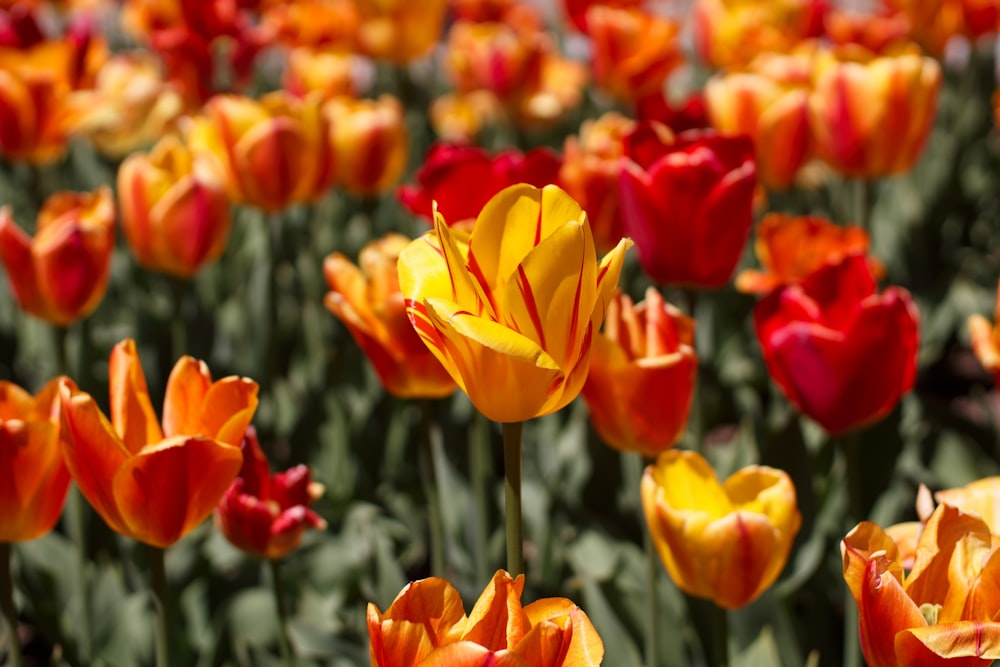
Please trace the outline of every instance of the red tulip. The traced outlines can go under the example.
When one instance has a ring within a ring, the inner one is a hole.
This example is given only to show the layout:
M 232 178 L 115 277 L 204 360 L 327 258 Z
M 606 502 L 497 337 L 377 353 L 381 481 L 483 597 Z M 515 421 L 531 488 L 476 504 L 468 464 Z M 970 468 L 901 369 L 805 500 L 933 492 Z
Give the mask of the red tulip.
M 626 154 L 619 180 L 622 211 L 626 231 L 635 241 L 643 269 L 655 282 L 716 289 L 728 281 L 738 262 L 751 226 L 756 173 L 752 142 L 745 136 L 726 136 L 710 131 L 683 132 L 672 145 L 662 137 L 659 143 L 639 140 L 655 133 L 655 126 L 640 122 L 626 143 Z
M 919 313 L 906 289 L 891 287 L 879 294 L 868 262 L 862 254 L 853 254 L 838 264 L 826 265 L 797 284 L 787 285 L 774 291 L 757 304 L 754 313 L 754 325 L 769 373 L 790 401 L 803 413 L 816 421 L 832 435 L 838 435 L 884 417 L 914 384 L 919 331 Z

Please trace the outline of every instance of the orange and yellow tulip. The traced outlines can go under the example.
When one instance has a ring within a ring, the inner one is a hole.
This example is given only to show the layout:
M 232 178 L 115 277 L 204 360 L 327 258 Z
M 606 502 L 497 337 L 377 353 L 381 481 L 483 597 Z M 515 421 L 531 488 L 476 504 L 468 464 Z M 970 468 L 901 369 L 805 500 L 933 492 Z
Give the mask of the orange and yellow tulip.
M 419 338 L 408 318 L 397 274 L 397 263 L 400 252 L 410 243 L 410 239 L 400 234 L 392 233 L 369 243 L 360 251 L 358 267 L 340 253 L 333 253 L 325 259 L 323 269 L 330 292 L 325 297 L 326 307 L 346 325 L 357 343 L 368 357 L 386 390 L 400 398 L 436 398 L 450 395 L 457 387 L 449 374 Z
M 515 667 L 595 667 L 601 664 L 604 653 L 603 643 L 586 614 L 567 598 L 546 598 L 522 607 L 523 575 L 513 578 L 503 570 L 496 573 L 479 598 L 468 617 L 464 611 L 461 596 L 445 579 L 431 578 L 409 583 L 383 614 L 370 602 L 367 613 L 371 662 L 374 667 L 487 667 L 491 665 Z
M 963 512 L 976 514 L 986 523 L 993 535 L 1000 535 L 1000 476 L 993 476 L 978 480 L 957 488 L 938 490 L 933 497 L 937 502 L 947 504 L 957 508 Z
M 287 65 L 283 78 L 283 87 L 295 95 L 303 97 L 316 90 L 323 99 L 330 99 L 341 95 L 352 96 L 356 94 L 359 86 L 356 80 L 357 66 L 355 57 L 337 50 L 305 47 L 296 47 L 288 53 Z
M 235 95 L 218 95 L 205 105 L 204 115 L 195 119 L 188 135 L 189 146 L 212 157 L 224 179 L 230 196 L 234 201 L 250 204 L 269 212 L 279 211 L 290 204 L 313 201 L 323 196 L 336 177 L 334 155 L 329 139 L 329 122 L 317 95 L 299 99 L 284 91 L 277 91 L 263 96 L 258 100 Z
M 886 530 L 871 522 L 860 522 L 842 541 L 843 575 L 858 607 L 861 649 L 870 667 L 941 666 L 952 664 L 987 666 L 1000 656 L 1000 622 L 996 619 L 1000 608 L 1000 554 L 997 550 L 997 541 L 981 518 L 946 504 L 937 506 L 917 538 L 912 569 L 905 573 L 900 549 Z
M 484 416 L 499 422 L 518 422 L 559 410 L 579 394 L 588 373 L 592 339 L 603 320 L 619 276 L 629 240 L 624 239 L 598 263 L 587 218 L 577 202 L 555 185 L 539 189 L 522 183 L 503 190 L 485 205 L 469 235 L 448 227 L 441 214 L 435 214 L 435 229 L 410 244 L 399 256 L 399 280 L 410 319 L 422 339 Z
M 256 409 L 258 385 L 249 379 L 232 376 L 213 382 L 207 365 L 186 355 L 177 362 L 167 382 L 161 428 L 156 419 L 134 341 L 126 339 L 112 349 L 109 366 L 111 421 L 101 412 L 92 396 L 64 383 L 61 387 L 63 451 L 68 467 L 82 494 L 114 531 L 144 543 L 163 548 L 173 544 L 209 516 L 241 468 L 243 456 L 239 446 Z
M 0 381 L 0 542 L 16 542 L 34 539 L 49 532 L 60 516 L 70 483 L 70 476 L 62 455 L 59 439 L 58 387 L 61 381 L 70 382 L 65 378 L 57 378 L 47 383 L 35 397 L 9 381 Z
M 340 97 L 332 99 L 323 106 L 330 123 L 330 138 L 340 173 L 340 185 L 350 193 L 360 196 L 374 196 L 387 190 L 400 179 L 408 161 L 408 137 L 403 106 L 397 98 L 391 95 L 384 95 L 375 100 Z
M 739 67 L 765 52 L 786 53 L 804 40 L 821 35 L 823 27 L 823 19 L 828 3 L 823 0 L 696 0 L 693 10 L 695 47 L 700 57 L 709 65 L 716 68 Z
M 858 178 L 877 178 L 908 171 L 921 154 L 934 121 L 942 75 L 940 66 L 933 59 L 914 53 L 871 57 L 843 61 L 830 51 L 819 54 L 816 61 L 813 91 L 810 97 L 810 127 L 817 155 L 844 176 Z
M 429 0 L 417 3 L 407 0 L 356 0 L 355 4 L 362 20 L 357 37 L 362 52 L 375 59 L 386 60 L 396 63 L 405 63 L 425 55 L 439 39 L 444 27 L 448 0 Z
M 506 23 L 498 22 L 478 23 L 470 21 L 458 21 L 449 30 L 446 51 L 446 63 L 450 77 L 457 91 L 464 93 L 480 90 L 488 90 L 502 100 L 507 101 L 520 94 L 524 89 L 535 87 L 540 74 L 540 62 L 542 55 L 540 36 L 536 33 L 526 32 Z
M 206 264 L 218 258 L 225 249 L 231 225 L 229 201 L 222 183 L 211 170 L 198 165 L 197 157 L 173 135 L 167 135 L 148 153 L 133 153 L 122 164 L 118 173 L 118 187 L 122 216 L 122 227 L 130 247 L 141 266 L 189 279 Z
M 690 410 L 698 364 L 694 348 L 694 321 L 663 300 L 659 292 L 651 287 L 647 289 L 645 301 L 637 305 L 626 295 L 620 293 L 610 302 L 603 333 L 598 335 L 594 343 L 589 372 L 582 394 L 587 403 L 592 424 L 605 443 L 621 451 L 637 451 L 646 456 L 654 456 L 674 445 L 684 430 Z
M 108 283 L 114 240 L 115 214 L 113 197 L 110 188 L 105 186 L 92 193 L 57 193 L 47 199 L 38 215 L 35 238 L 31 238 L 15 224 L 8 207 L 0 208 L 0 254 L 16 299 L 26 312 L 59 326 L 66 326 L 91 313 L 102 300 Z
M 967 321 L 967 326 L 973 352 L 979 361 L 986 370 L 994 374 L 996 383 L 1000 387 L 1000 327 L 996 324 L 991 324 L 987 318 L 979 314 L 972 314 Z M 998 285 L 994 317 L 995 323 L 1000 323 L 1000 285 Z
M 722 608 L 737 609 L 753 601 L 772 585 L 783 569 L 801 522 L 794 485 L 784 471 L 764 466 L 751 466 L 741 469 L 720 484 L 712 467 L 701 455 L 691 451 L 669 450 L 659 456 L 656 463 L 647 467 L 641 482 L 641 495 L 648 528 L 657 551 L 669 574 L 678 587 L 691 595 L 711 599 Z

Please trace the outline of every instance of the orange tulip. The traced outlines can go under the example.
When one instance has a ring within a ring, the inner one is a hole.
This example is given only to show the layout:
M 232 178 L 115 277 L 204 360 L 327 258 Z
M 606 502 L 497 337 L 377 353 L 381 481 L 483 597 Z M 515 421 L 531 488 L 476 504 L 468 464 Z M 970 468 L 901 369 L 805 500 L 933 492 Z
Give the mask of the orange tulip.
M 997 385 L 1000 386 L 1000 326 L 991 323 L 983 316 L 979 314 L 973 314 L 968 318 L 967 323 L 972 349 L 975 355 L 986 370 L 994 374 Z M 1000 323 L 1000 286 L 998 286 L 994 318 L 996 323 Z
M 60 381 L 71 382 L 65 378 L 58 378 L 47 383 L 35 398 L 12 382 L 0 381 L 0 542 L 16 542 L 34 539 L 50 531 L 60 516 L 69 486 L 70 476 L 63 459 L 59 442 L 58 389 Z
M 538 33 L 520 30 L 515 26 L 500 22 L 476 23 L 469 21 L 458 21 L 449 30 L 446 51 L 446 63 L 450 77 L 459 92 L 466 93 L 478 90 L 488 90 L 507 103 L 527 89 L 536 88 L 539 77 L 544 38 Z
M 711 66 L 717 68 L 738 67 L 753 60 L 759 54 L 767 52 L 785 53 L 804 40 L 821 35 L 823 24 L 823 17 L 828 3 L 822 0 L 696 0 L 693 11 L 694 19 L 694 34 L 696 49 L 701 58 Z
M 114 346 L 109 362 L 111 421 L 106 418 L 92 397 L 64 383 L 60 389 L 65 434 L 63 450 L 68 468 L 84 496 L 115 532 L 160 548 L 173 544 L 209 516 L 241 468 L 243 457 L 239 445 L 257 407 L 257 383 L 233 376 L 213 382 L 206 364 L 186 356 L 177 361 L 167 383 L 161 427 L 155 416 L 134 341 L 127 339 Z
M 355 56 L 335 50 L 306 47 L 298 47 L 290 51 L 283 79 L 283 86 L 293 94 L 299 96 L 306 96 L 312 91 L 317 91 L 324 100 L 343 95 L 353 96 L 357 91 Z
M 354 99 L 342 97 L 333 99 L 326 103 L 324 109 L 330 120 L 331 132 L 330 136 L 341 175 L 340 183 L 343 188 L 358 196 L 374 196 L 387 190 L 399 180 L 406 166 L 408 155 L 408 137 L 403 106 L 398 99 L 390 95 L 384 95 L 375 100 Z
M 396 267 L 399 254 L 411 241 L 406 236 L 393 233 L 367 244 L 359 255 L 360 269 L 340 253 L 331 253 L 324 262 L 324 273 L 330 290 L 325 299 L 326 307 L 347 326 L 355 340 L 368 357 L 387 391 L 401 398 L 436 398 L 450 395 L 457 387 L 448 373 L 415 332 L 406 312 L 404 300 L 400 290 Z
M 356 0 L 356 6 L 362 20 L 358 35 L 361 51 L 372 58 L 386 60 L 397 63 L 405 63 L 425 55 L 439 39 L 444 27 L 447 0 L 426 0 L 422 3 L 409 0 Z
M 841 263 L 848 255 L 868 253 L 869 245 L 869 236 L 863 228 L 850 226 L 843 227 L 818 217 L 809 216 L 797 217 L 779 213 L 768 214 L 758 225 L 756 231 L 755 252 L 763 270 L 745 269 L 738 274 L 734 286 L 743 293 L 765 294 L 783 285 L 797 283 L 825 265 Z M 881 263 L 872 257 L 867 261 L 877 279 L 883 272 Z
M 118 173 L 118 188 L 121 205 L 123 229 L 130 247 L 141 265 L 147 268 L 189 279 L 206 264 L 218 258 L 225 249 L 231 224 L 228 199 L 223 185 L 211 171 L 199 165 L 195 155 L 171 134 L 158 142 L 150 154 L 133 153 L 122 164 Z
M 592 69 L 595 83 L 616 98 L 626 102 L 633 102 L 663 88 L 665 79 L 683 61 L 679 45 L 679 27 L 674 20 L 633 8 L 624 8 L 595 4 L 588 9 L 586 15 L 587 32 L 593 43 Z
M 308 96 L 301 100 L 284 91 L 277 91 L 263 96 L 259 100 L 233 95 L 217 95 L 205 105 L 204 115 L 194 120 L 188 136 L 189 146 L 210 156 L 224 178 L 231 198 L 236 201 L 257 206 L 269 212 L 278 211 L 293 203 L 314 201 L 326 193 L 336 177 L 334 155 L 329 143 L 329 123 L 318 96 Z
M 673 446 L 683 432 L 690 410 L 698 363 L 694 348 L 694 321 L 666 302 L 653 287 L 647 289 L 645 301 L 635 306 L 629 297 L 620 293 L 609 303 L 604 332 L 595 339 L 589 372 L 582 394 L 587 403 L 593 427 L 607 444 L 621 451 L 637 451 L 647 456 L 653 456 Z
M 997 618 L 1000 607 L 1000 556 L 997 550 L 997 541 L 981 518 L 943 503 L 931 515 L 918 538 L 912 570 L 905 574 L 899 548 L 887 532 L 872 522 L 861 522 L 842 541 L 843 574 L 858 607 L 861 648 L 870 667 L 931 666 L 953 664 L 986 666 L 1000 657 L 1000 623 Z
M 446 580 L 431 578 L 410 583 L 383 614 L 370 602 L 367 614 L 372 665 L 376 667 L 488 667 L 492 665 L 515 667 L 589 667 L 599 665 L 604 655 L 603 643 L 585 613 L 570 600 L 563 598 L 546 598 L 522 607 L 523 575 L 513 578 L 503 570 L 496 573 L 477 601 L 470 615 L 465 615 L 460 595 Z
M 937 491 L 934 495 L 934 499 L 938 502 L 950 505 L 957 508 L 963 512 L 975 514 L 982 518 L 993 534 L 1000 535 L 1000 477 L 994 476 L 975 481 L 961 487 Z
M 57 325 L 64 326 L 90 314 L 101 301 L 107 286 L 114 243 L 115 210 L 111 190 L 105 186 L 92 193 L 57 193 L 47 199 L 38 215 L 35 238 L 31 239 L 13 221 L 9 207 L 0 208 L 0 258 L 4 263 L 15 298 L 26 312 Z
M 867 57 L 863 60 L 842 61 L 832 52 L 823 52 L 817 59 L 814 71 L 814 86 L 810 101 L 810 122 L 817 155 L 846 177 L 878 178 L 906 171 L 912 167 L 921 153 L 934 121 L 938 94 L 942 79 L 941 67 L 934 60 L 915 53 L 887 56 Z
M 783 569 L 801 522 L 794 487 L 786 472 L 763 466 L 749 466 L 738 471 L 721 484 L 707 461 L 694 451 L 668 450 L 660 455 L 655 464 L 647 467 L 641 483 L 642 501 L 648 527 L 658 553 L 673 581 L 684 591 L 692 595 L 712 599 L 717 605 L 729 609 L 740 608 L 753 601 L 772 585 Z
M 726 134 L 744 134 L 753 138 L 759 179 L 768 188 L 783 189 L 793 185 L 800 169 L 811 156 L 808 101 L 811 82 L 812 59 L 806 50 L 792 55 L 764 54 L 753 61 L 747 70 L 715 75 L 705 86 L 705 97 L 712 126 Z

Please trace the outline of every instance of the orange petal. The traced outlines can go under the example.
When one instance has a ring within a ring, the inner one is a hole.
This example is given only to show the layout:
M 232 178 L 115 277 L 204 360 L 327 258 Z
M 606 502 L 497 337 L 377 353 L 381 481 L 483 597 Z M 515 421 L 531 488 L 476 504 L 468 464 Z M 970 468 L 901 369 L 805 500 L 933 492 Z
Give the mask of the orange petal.
M 520 598 L 523 591 L 524 582 L 523 575 L 513 578 L 505 571 L 498 570 L 477 601 L 468 619 L 462 639 L 472 641 L 493 651 L 511 648 L 516 645 L 528 630 L 530 625 L 521 605 Z
M 111 420 L 127 451 L 134 455 L 147 444 L 158 442 L 164 438 L 150 400 L 146 380 L 139 359 L 134 339 L 126 339 L 115 345 L 110 356 L 109 369 Z
M 425 659 L 415 667 L 535 667 L 509 651 L 494 652 L 473 642 L 462 641 L 436 650 Z
M 1000 623 L 985 623 L 967 621 L 913 628 L 899 633 L 895 640 L 895 650 L 899 665 L 918 665 L 925 667 L 984 666 L 993 660 L 1000 659 Z
M 60 451 L 57 425 L 49 421 L 0 420 L 0 542 L 13 542 L 33 539 L 49 532 L 59 518 L 69 485 L 70 477 Z
M 899 579 L 902 570 L 897 564 L 880 555 L 872 558 L 866 564 L 859 606 L 859 629 L 863 653 L 870 667 L 896 667 L 900 665 L 922 663 L 897 663 L 894 641 L 897 634 L 905 630 L 926 626 L 926 621 L 918 607 L 905 592 Z
M 574 667 L 585 667 L 591 665 L 600 665 L 604 655 L 604 645 L 597 631 L 585 613 L 575 603 L 565 598 L 545 598 L 530 604 L 523 609 L 532 626 L 548 621 L 562 622 L 560 620 L 568 617 L 572 631 L 571 641 L 562 664 Z
M 246 378 L 231 376 L 215 382 L 209 390 L 201 410 L 201 420 L 203 435 L 234 446 L 239 445 L 254 415 L 258 402 L 258 384 Z
M 201 432 L 200 416 L 205 406 L 205 398 L 212 384 L 211 374 L 206 364 L 189 356 L 183 356 L 176 363 L 168 379 L 164 400 L 163 417 L 163 430 L 166 437 L 182 435 L 204 435 L 210 437 L 215 435 Z

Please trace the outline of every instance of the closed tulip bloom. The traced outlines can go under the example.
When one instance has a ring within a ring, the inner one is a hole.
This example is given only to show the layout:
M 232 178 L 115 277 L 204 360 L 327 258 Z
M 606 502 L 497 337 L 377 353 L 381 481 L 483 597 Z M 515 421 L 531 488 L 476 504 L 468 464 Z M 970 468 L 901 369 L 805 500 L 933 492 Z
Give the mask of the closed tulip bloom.
M 563 6 L 568 19 L 573 27 L 580 32 L 586 33 L 588 28 L 587 21 L 587 14 L 590 8 L 594 6 L 606 6 L 616 8 L 638 8 L 643 4 L 643 0 L 563 0 Z
M 679 44 L 679 28 L 675 20 L 652 14 L 636 8 L 618 8 L 596 3 L 588 9 L 586 18 L 587 32 L 593 44 L 592 68 L 595 84 L 619 100 L 633 102 L 663 88 L 667 76 L 683 62 Z
M 60 381 L 70 382 L 65 378 L 56 378 L 45 385 L 35 397 L 9 381 L 0 381 L 0 542 L 17 542 L 34 539 L 49 532 L 60 516 L 70 483 L 70 476 L 62 455 L 59 439 L 58 389 Z
M 647 467 L 641 482 L 642 503 L 648 527 L 658 554 L 675 584 L 688 594 L 709 599 L 725 609 L 737 609 L 755 600 L 777 579 L 784 567 L 801 522 L 794 485 L 784 471 L 764 466 L 749 466 L 738 471 L 721 483 L 709 463 L 697 452 L 671 450 L 661 453 L 655 464 Z
M 625 233 L 621 214 L 618 183 L 621 159 L 625 152 L 624 138 L 634 125 L 634 121 L 616 112 L 609 112 L 596 119 L 584 121 L 580 128 L 579 135 L 571 135 L 565 140 L 562 165 L 559 172 L 559 184 L 578 202 L 587 213 L 598 251 L 605 252 L 614 246 Z
M 316 90 L 324 100 L 343 95 L 352 96 L 356 94 L 359 86 L 358 79 L 358 68 L 355 56 L 337 50 L 306 47 L 296 47 L 289 52 L 286 69 L 283 78 L 283 86 L 293 94 L 302 97 Z
M 330 120 L 330 137 L 340 173 L 340 185 L 353 194 L 360 196 L 374 196 L 386 191 L 400 179 L 408 160 L 408 136 L 402 104 L 395 96 L 383 95 L 376 100 L 356 99 L 341 97 L 332 99 L 323 107 Z
M 454 393 L 456 383 L 419 337 L 408 318 L 397 275 L 397 263 L 400 252 L 410 243 L 410 239 L 400 234 L 392 233 L 369 243 L 360 251 L 358 267 L 340 253 L 333 253 L 325 259 L 323 269 L 330 290 L 325 299 L 326 307 L 346 325 L 357 343 L 366 354 L 387 391 L 400 398 L 438 398 Z
M 666 302 L 654 288 L 648 288 L 644 301 L 635 306 L 628 296 L 620 293 L 610 302 L 603 332 L 595 338 L 589 372 L 582 394 L 587 403 L 592 424 L 604 442 L 621 451 L 636 451 L 651 457 L 673 446 L 683 432 L 690 410 L 698 363 L 694 348 L 694 321 Z
M 754 250 L 763 270 L 750 269 L 742 270 L 735 280 L 736 288 L 743 293 L 765 294 L 783 285 L 799 282 L 825 265 L 839 263 L 851 254 L 867 254 L 870 242 L 868 234 L 863 228 L 855 226 L 841 226 L 819 217 L 811 216 L 797 217 L 779 213 L 768 214 L 757 226 Z M 872 257 L 868 261 L 874 276 L 878 277 L 883 271 L 882 264 Z
M 745 136 L 730 137 L 710 131 L 693 131 L 679 134 L 675 143 L 635 150 L 636 142 L 627 140 L 620 178 L 620 194 L 626 232 L 635 239 L 642 268 L 654 282 L 712 289 L 727 283 L 739 260 L 751 227 L 756 173 L 752 142 Z M 651 132 L 649 125 L 638 123 L 633 135 Z
M 503 570 L 496 572 L 467 617 L 459 592 L 444 579 L 430 578 L 409 583 L 384 613 L 369 602 L 367 614 L 371 662 L 374 667 L 487 667 L 494 665 L 517 667 L 595 667 L 601 664 L 604 653 L 603 643 L 586 614 L 567 598 L 545 598 L 522 607 L 523 575 L 513 578 Z
M 134 342 L 129 339 L 116 344 L 111 354 L 109 366 L 111 421 L 102 413 L 92 397 L 64 383 L 60 390 L 64 433 L 63 450 L 67 465 L 83 495 L 114 532 L 162 549 L 173 544 L 209 516 L 241 468 L 243 458 L 239 445 L 257 407 L 257 383 L 233 376 L 213 382 L 206 364 L 186 356 L 178 360 L 167 382 L 162 423 L 157 422 Z
M 118 186 L 122 215 L 122 227 L 129 245 L 140 264 L 146 268 L 189 279 L 204 266 L 218 258 L 225 249 L 231 225 L 229 202 L 223 185 L 214 172 L 199 162 L 196 156 L 173 135 L 167 135 L 148 153 L 133 153 L 122 163 L 118 173 Z
M 243 461 L 241 470 L 215 509 L 215 523 L 229 542 L 241 550 L 262 558 L 279 559 L 297 549 L 306 529 L 325 530 L 327 522 L 309 508 L 310 504 L 323 495 L 323 485 L 312 481 L 309 468 L 304 465 L 298 465 L 284 472 L 272 475 L 266 458 L 260 447 L 255 430 L 251 425 L 244 436 L 241 446 Z
M 1000 386 L 1000 327 L 996 324 L 991 324 L 987 318 L 979 314 L 972 314 L 967 321 L 967 326 L 973 352 L 984 368 L 994 374 L 997 385 Z M 995 323 L 1000 323 L 1000 285 L 998 288 L 994 317 Z
M 262 96 L 259 100 L 233 95 L 214 96 L 205 106 L 203 115 L 195 119 L 188 135 L 188 144 L 193 150 L 203 152 L 215 159 L 214 163 L 225 180 L 230 197 L 235 201 L 256 206 L 270 212 L 278 211 L 293 203 L 309 202 L 320 198 L 333 183 L 336 175 L 334 156 L 329 140 L 329 123 L 317 95 L 299 99 L 283 90 Z
M 458 21 L 449 30 L 446 51 L 446 63 L 450 77 L 457 91 L 468 92 L 487 89 L 501 99 L 506 99 L 516 95 L 538 79 L 541 54 L 536 34 L 519 30 L 514 26 L 500 22 L 477 23 L 469 21 Z
M 919 313 L 906 289 L 891 286 L 879 295 L 868 263 L 862 255 L 854 254 L 839 263 L 824 266 L 796 284 L 787 285 L 772 292 L 757 304 L 754 311 L 754 326 L 770 376 L 792 403 L 804 414 L 817 422 L 832 435 L 839 435 L 883 418 L 914 385 L 919 333 Z
M 439 40 L 445 24 L 445 16 L 448 4 L 446 0 L 429 0 L 417 3 L 407 0 L 357 0 L 356 6 L 361 18 L 361 25 L 357 36 L 362 53 L 375 59 L 386 60 L 396 63 L 407 63 L 428 53 Z
M 940 66 L 932 59 L 916 53 L 872 57 L 866 60 L 841 61 L 830 51 L 819 56 L 814 72 L 814 87 L 810 99 L 810 122 L 817 155 L 844 176 L 860 178 L 878 178 L 908 171 L 920 156 L 934 121 L 942 75 Z
M 598 263 L 586 215 L 575 201 L 555 185 L 539 189 L 523 184 L 504 189 L 485 205 L 469 235 L 449 228 L 440 213 L 435 216 L 435 229 L 410 244 L 399 256 L 399 281 L 411 321 L 420 336 L 483 415 L 496 422 L 518 422 L 560 410 L 579 393 L 587 375 L 592 344 L 618 280 L 629 240 L 624 239 Z
M 105 186 L 92 193 L 57 193 L 46 200 L 37 218 L 35 238 L 31 238 L 15 224 L 8 207 L 0 208 L 0 254 L 16 299 L 22 309 L 34 316 L 60 326 L 66 326 L 91 313 L 103 298 L 109 280 L 111 257 L 114 246 L 115 210 L 111 190 Z
M 705 97 L 712 126 L 726 134 L 744 134 L 753 138 L 759 179 L 768 188 L 783 189 L 793 185 L 799 170 L 811 156 L 808 101 L 811 84 L 811 60 L 806 54 L 788 55 L 766 54 L 761 56 L 746 70 L 715 75 L 705 86 Z
M 996 618 L 1000 603 L 1000 555 L 996 549 L 997 541 L 981 518 L 943 503 L 935 509 L 918 537 L 912 567 L 906 573 L 899 547 L 885 530 L 871 522 L 860 522 L 842 541 L 843 575 L 858 607 L 861 648 L 869 667 L 945 666 L 952 664 L 987 666 L 1000 657 L 1000 624 Z
M 696 0 L 693 9 L 694 40 L 697 53 L 707 64 L 715 68 L 741 67 L 763 53 L 786 53 L 804 40 L 821 36 L 824 16 L 829 3 L 824 0 Z

